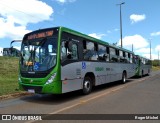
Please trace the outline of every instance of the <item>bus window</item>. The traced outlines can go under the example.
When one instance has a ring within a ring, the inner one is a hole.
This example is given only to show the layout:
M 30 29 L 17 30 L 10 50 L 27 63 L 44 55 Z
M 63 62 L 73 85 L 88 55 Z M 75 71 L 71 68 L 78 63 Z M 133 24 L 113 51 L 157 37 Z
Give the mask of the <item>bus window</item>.
M 125 62 L 128 63 L 129 63 L 129 56 L 128 58 L 129 54 L 128 52 L 125 52 Z
M 145 57 L 143 62 L 146 66 L 146 60 Z
M 120 57 L 119 54 L 120 56 L 119 51 L 117 48 L 116 50 L 117 62 L 120 62 Z
M 117 55 L 116 54 L 116 50 L 115 49 L 110 47 L 110 61 L 113 62 L 118 62 Z
M 141 56 L 141 64 L 144 64 L 144 60 Z
M 119 51 L 119 56 L 122 57 L 123 57 L 123 52 L 121 51 Z
M 64 60 L 67 58 L 67 54 L 66 41 L 62 41 L 61 46 L 61 59 Z
M 128 53 L 128 63 L 130 63 L 130 53 Z
M 127 59 L 126 52 L 123 52 L 124 61 L 122 62 L 127 63 Z M 128 55 L 128 54 L 127 53 L 127 55 Z
M 119 56 L 119 50 L 116 49 L 116 55 Z
M 125 60 L 123 53 L 124 52 L 120 50 L 119 52 L 120 62 L 124 62 Z
M 123 57 L 125 57 L 125 52 L 123 52 Z
M 61 57 L 62 61 L 67 60 L 67 59 L 70 60 L 77 60 L 78 58 L 78 46 L 75 42 L 71 41 L 64 41 L 66 40 L 62 41 L 61 46 Z
M 111 53 L 109 51 L 109 47 L 106 47 L 107 54 Z
M 77 44 L 73 43 L 72 45 L 71 43 L 71 50 L 72 54 L 71 52 L 72 57 L 71 58 L 75 60 L 79 59 L 78 58 L 78 48 Z
M 134 55 L 130 54 L 130 63 L 133 63 L 133 56 Z
M 109 61 L 109 55 L 107 53 L 106 47 L 102 45 L 98 45 L 98 59 L 101 61 Z
M 130 58 L 130 53 L 128 53 L 128 58 Z
M 98 59 L 97 50 L 96 52 L 97 47 L 96 49 L 96 44 L 95 44 L 92 42 L 87 41 L 83 41 L 83 46 L 84 44 L 83 49 L 84 47 L 83 51 L 83 55 L 85 60 L 97 60 Z

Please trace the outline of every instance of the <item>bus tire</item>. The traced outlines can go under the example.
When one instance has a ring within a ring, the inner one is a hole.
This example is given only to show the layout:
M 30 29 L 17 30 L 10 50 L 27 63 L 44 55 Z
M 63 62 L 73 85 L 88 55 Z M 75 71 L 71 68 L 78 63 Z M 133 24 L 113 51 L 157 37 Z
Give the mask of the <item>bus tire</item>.
M 126 72 L 123 72 L 122 77 L 122 83 L 125 84 L 126 82 Z
M 144 73 L 142 69 L 141 76 L 140 75 L 141 79 L 144 75 Z
M 92 82 L 90 78 L 91 77 L 85 77 L 83 83 L 83 90 L 82 88 L 83 94 L 85 94 L 86 95 L 90 93 L 92 89 Z
M 150 69 L 148 69 L 147 77 L 148 76 L 150 76 Z

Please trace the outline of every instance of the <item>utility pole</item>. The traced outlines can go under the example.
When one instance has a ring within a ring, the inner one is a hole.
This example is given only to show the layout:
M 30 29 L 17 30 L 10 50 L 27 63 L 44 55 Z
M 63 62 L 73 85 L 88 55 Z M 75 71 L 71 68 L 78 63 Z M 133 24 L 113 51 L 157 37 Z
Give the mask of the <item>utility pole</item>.
M 160 67 L 160 63 L 159 54 L 159 49 L 158 51 L 158 64 Z
M 152 59 L 151 52 L 151 38 L 150 41 L 150 61 Z
M 116 4 L 120 6 L 120 33 L 121 43 L 121 47 L 123 47 L 122 38 L 122 16 L 121 9 L 121 5 L 125 4 L 125 2 L 123 2 L 119 4 Z

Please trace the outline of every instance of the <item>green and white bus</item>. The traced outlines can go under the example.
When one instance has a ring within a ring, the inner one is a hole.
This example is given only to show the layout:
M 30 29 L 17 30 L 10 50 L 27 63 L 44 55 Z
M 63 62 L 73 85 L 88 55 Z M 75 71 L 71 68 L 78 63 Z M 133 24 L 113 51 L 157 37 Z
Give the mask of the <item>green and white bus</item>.
M 21 90 L 25 90 L 32 93 L 37 93 L 60 94 L 77 90 L 82 90 L 83 94 L 87 94 L 91 92 L 93 86 L 95 86 L 115 81 L 122 80 L 123 83 L 125 83 L 127 78 L 134 76 L 135 74 L 136 65 L 134 61 L 134 53 L 128 50 L 115 46 L 111 45 L 108 43 L 94 38 L 76 31 L 63 27 L 57 27 L 53 28 L 50 28 L 34 31 L 25 35 L 22 42 L 21 49 L 21 54 L 19 66 L 20 66 L 19 75 L 19 86 Z
M 139 77 L 143 77 L 145 75 L 149 75 L 151 71 L 152 67 L 151 60 L 138 55 L 135 55 L 135 60 L 137 65 L 136 70 L 136 71 L 135 75 Z

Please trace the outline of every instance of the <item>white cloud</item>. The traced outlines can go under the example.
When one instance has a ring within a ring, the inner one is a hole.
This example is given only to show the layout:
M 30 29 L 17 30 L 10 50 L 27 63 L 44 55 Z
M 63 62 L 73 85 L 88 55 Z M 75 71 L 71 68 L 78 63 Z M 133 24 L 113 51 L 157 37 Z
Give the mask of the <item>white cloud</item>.
M 150 59 L 150 52 L 149 43 L 143 36 L 136 34 L 137 35 L 129 36 L 125 36 L 123 39 L 123 47 L 128 49 L 131 50 L 131 47 L 133 43 L 134 51 L 135 54 L 143 56 L 149 59 Z M 158 53 L 156 52 L 154 52 L 160 50 L 160 45 L 158 45 L 154 48 L 151 48 L 151 56 L 152 60 L 157 59 L 158 59 Z M 119 42 L 121 42 L 119 39 L 118 45 L 122 44 Z
M 93 33 L 91 34 L 89 34 L 89 36 L 99 39 L 101 39 L 104 35 L 105 37 L 105 34 L 101 34 Z
M 26 26 L 30 23 L 36 23 L 41 22 L 45 20 L 50 20 L 53 12 L 53 9 L 48 5 L 44 2 L 37 0 L 1 0 L 0 3 L 0 28 L 1 26 L 0 33 L 0 38 L 2 38 L 9 37 L 13 39 L 17 39 L 22 38 L 24 34 L 30 31 L 31 30 L 27 30 Z
M 158 59 L 158 54 L 151 54 L 151 58 L 152 60 L 157 59 Z M 142 56 L 146 57 L 146 58 L 150 59 L 150 54 L 143 54 Z
M 114 31 L 119 31 L 119 29 L 115 28 Z
M 160 45 L 157 45 L 155 49 L 155 50 L 160 52 Z
M 3 51 L 3 49 L 4 48 L 0 47 L 0 51 Z
M 109 30 L 107 30 L 107 33 L 111 33 L 111 31 Z
M 150 59 L 150 48 L 142 48 L 135 51 L 136 54 L 140 54 L 145 57 L 149 59 Z M 158 59 L 158 51 L 160 51 L 160 45 L 157 45 L 154 51 L 154 49 L 151 49 L 151 58 L 152 60 L 157 59 Z M 157 51 L 157 52 L 156 53 L 156 51 Z
M 149 35 L 153 36 L 159 36 L 160 35 L 160 31 L 158 32 L 154 32 Z
M 146 19 L 146 18 L 145 14 L 141 15 L 134 14 L 130 15 L 130 19 L 132 24 Z
M 64 4 L 65 3 L 69 3 L 67 2 L 71 3 L 77 1 L 75 0 L 55 0 L 58 2 Z
M 137 53 L 150 53 L 150 48 L 141 48 L 135 51 Z M 154 49 L 151 49 L 151 53 L 153 50 Z
M 141 35 L 135 34 L 137 35 L 129 36 L 125 36 L 123 39 L 123 43 L 122 41 L 124 49 L 126 47 L 131 47 L 133 43 L 134 50 L 135 49 L 137 49 L 147 47 L 149 44 L 145 38 L 144 39 Z M 119 39 L 118 45 L 122 44 L 121 43 L 121 42 Z

